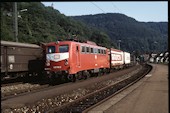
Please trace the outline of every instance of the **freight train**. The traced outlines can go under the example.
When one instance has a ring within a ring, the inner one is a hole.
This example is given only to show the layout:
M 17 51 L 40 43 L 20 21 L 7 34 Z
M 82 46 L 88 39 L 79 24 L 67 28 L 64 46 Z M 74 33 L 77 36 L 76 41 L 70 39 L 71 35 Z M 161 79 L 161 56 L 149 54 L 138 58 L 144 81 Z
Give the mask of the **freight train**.
M 116 49 L 99 46 L 93 42 L 88 41 L 86 42 L 78 42 L 74 40 L 69 40 L 65 41 L 60 41 L 52 42 L 44 44 L 43 43 L 39 44 L 30 44 L 15 42 L 5 41 L 1 41 L 1 80 L 7 78 L 15 78 L 21 76 L 41 76 L 46 77 L 53 80 L 60 79 L 64 79 L 73 81 L 77 81 L 75 80 L 84 78 L 85 79 L 90 76 L 95 75 L 101 74 L 108 73 L 113 69 L 120 69 L 132 65 L 132 57 L 130 53 L 126 52 Z
M 55 80 L 55 78 L 60 78 L 67 79 L 67 78 L 72 81 L 76 81 L 76 79 L 80 79 L 85 78 L 85 80 L 88 76 L 95 75 L 99 75 L 110 72 L 112 68 L 113 69 L 119 69 L 130 66 L 131 64 L 131 58 L 130 53 L 122 51 L 117 49 L 103 47 L 97 45 L 93 42 L 88 41 L 86 42 L 66 41 L 56 41 L 58 42 L 53 42 L 46 44 L 46 65 L 45 69 L 50 79 Z

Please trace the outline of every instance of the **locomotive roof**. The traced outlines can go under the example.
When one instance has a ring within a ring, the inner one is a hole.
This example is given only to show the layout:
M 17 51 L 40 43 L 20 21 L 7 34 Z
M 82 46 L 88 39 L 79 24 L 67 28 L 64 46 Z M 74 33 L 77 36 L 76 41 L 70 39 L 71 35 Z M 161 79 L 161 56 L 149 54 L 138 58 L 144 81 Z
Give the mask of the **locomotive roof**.
M 27 47 L 38 48 L 41 47 L 35 44 L 22 43 L 18 42 L 4 41 L 1 40 L 1 45 L 6 46 L 12 46 L 23 47 Z
M 60 41 L 56 42 L 51 42 L 46 45 L 50 44 L 49 45 L 53 44 L 62 43 L 78 43 L 82 45 L 85 45 L 88 46 L 86 45 L 93 46 L 101 48 L 107 48 L 105 47 L 104 47 L 97 45 L 87 43 L 83 42 L 70 41 Z

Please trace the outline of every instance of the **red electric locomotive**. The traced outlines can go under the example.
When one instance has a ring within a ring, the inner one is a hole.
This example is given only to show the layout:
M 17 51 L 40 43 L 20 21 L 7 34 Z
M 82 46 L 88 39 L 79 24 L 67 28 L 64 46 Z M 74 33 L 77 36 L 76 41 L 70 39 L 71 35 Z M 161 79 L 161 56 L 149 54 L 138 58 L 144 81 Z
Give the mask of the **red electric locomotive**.
M 46 67 L 45 69 L 50 77 L 61 77 L 68 78 L 74 81 L 76 80 L 76 78 L 80 79 L 82 78 L 86 78 L 90 75 L 95 73 L 100 74 L 108 71 L 110 67 L 109 56 L 107 48 L 96 45 L 94 42 L 86 41 L 88 42 L 84 43 L 73 41 L 59 41 L 55 42 L 52 42 L 47 44 L 46 47 Z

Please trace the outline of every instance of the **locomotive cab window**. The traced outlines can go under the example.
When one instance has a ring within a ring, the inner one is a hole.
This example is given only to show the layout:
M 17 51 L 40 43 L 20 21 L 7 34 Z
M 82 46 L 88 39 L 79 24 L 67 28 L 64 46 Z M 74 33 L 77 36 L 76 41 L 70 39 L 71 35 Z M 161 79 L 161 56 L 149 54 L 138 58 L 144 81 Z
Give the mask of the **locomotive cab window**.
M 85 52 L 85 47 L 83 46 L 81 46 L 81 52 Z
M 104 50 L 104 54 L 106 54 L 106 50 Z
M 55 53 L 55 46 L 48 46 L 48 52 L 46 53 Z
M 91 53 L 94 53 L 93 48 L 91 48 Z
M 98 49 L 96 48 L 94 48 L 94 53 L 97 54 L 98 54 Z
M 99 55 L 101 52 L 101 50 L 99 48 L 98 51 Z
M 76 47 L 76 51 L 79 51 L 79 47 L 77 45 Z
M 59 53 L 62 53 L 70 51 L 69 50 L 69 46 L 67 45 L 60 45 L 59 48 Z
M 89 53 L 90 51 L 89 47 L 86 47 L 86 52 Z
M 101 54 L 104 54 L 103 49 L 101 49 Z

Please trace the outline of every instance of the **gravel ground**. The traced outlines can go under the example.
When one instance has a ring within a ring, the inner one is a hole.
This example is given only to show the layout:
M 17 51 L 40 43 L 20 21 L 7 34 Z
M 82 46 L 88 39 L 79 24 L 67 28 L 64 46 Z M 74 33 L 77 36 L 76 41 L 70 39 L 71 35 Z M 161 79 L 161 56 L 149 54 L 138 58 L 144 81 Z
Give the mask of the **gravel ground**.
M 15 94 L 17 94 L 18 91 L 26 90 L 30 91 L 29 90 L 40 87 L 40 85 L 38 84 L 32 84 L 27 83 L 23 84 L 19 84 L 10 86 L 7 86 L 1 87 L 1 95 L 5 95 L 10 93 Z
M 137 73 L 141 70 L 142 67 L 139 68 L 129 73 L 124 75 L 124 76 L 116 78 L 112 80 L 109 80 L 98 83 L 93 83 L 95 84 L 82 88 L 80 88 L 73 90 L 70 92 L 64 94 L 58 95 L 54 97 L 49 98 L 45 98 L 38 101 L 33 105 L 27 105 L 23 107 L 19 108 L 10 108 L 12 109 L 8 108 L 1 111 L 4 113 L 25 113 L 29 112 L 36 113 L 41 113 L 49 110 L 50 109 L 54 108 L 59 107 L 66 103 L 71 102 L 92 92 L 96 90 L 98 90 L 102 88 L 107 86 L 112 85 L 121 80 L 129 77 Z M 10 89 L 11 88 L 8 88 L 6 89 Z M 14 88 L 13 88 L 12 89 L 16 89 Z

